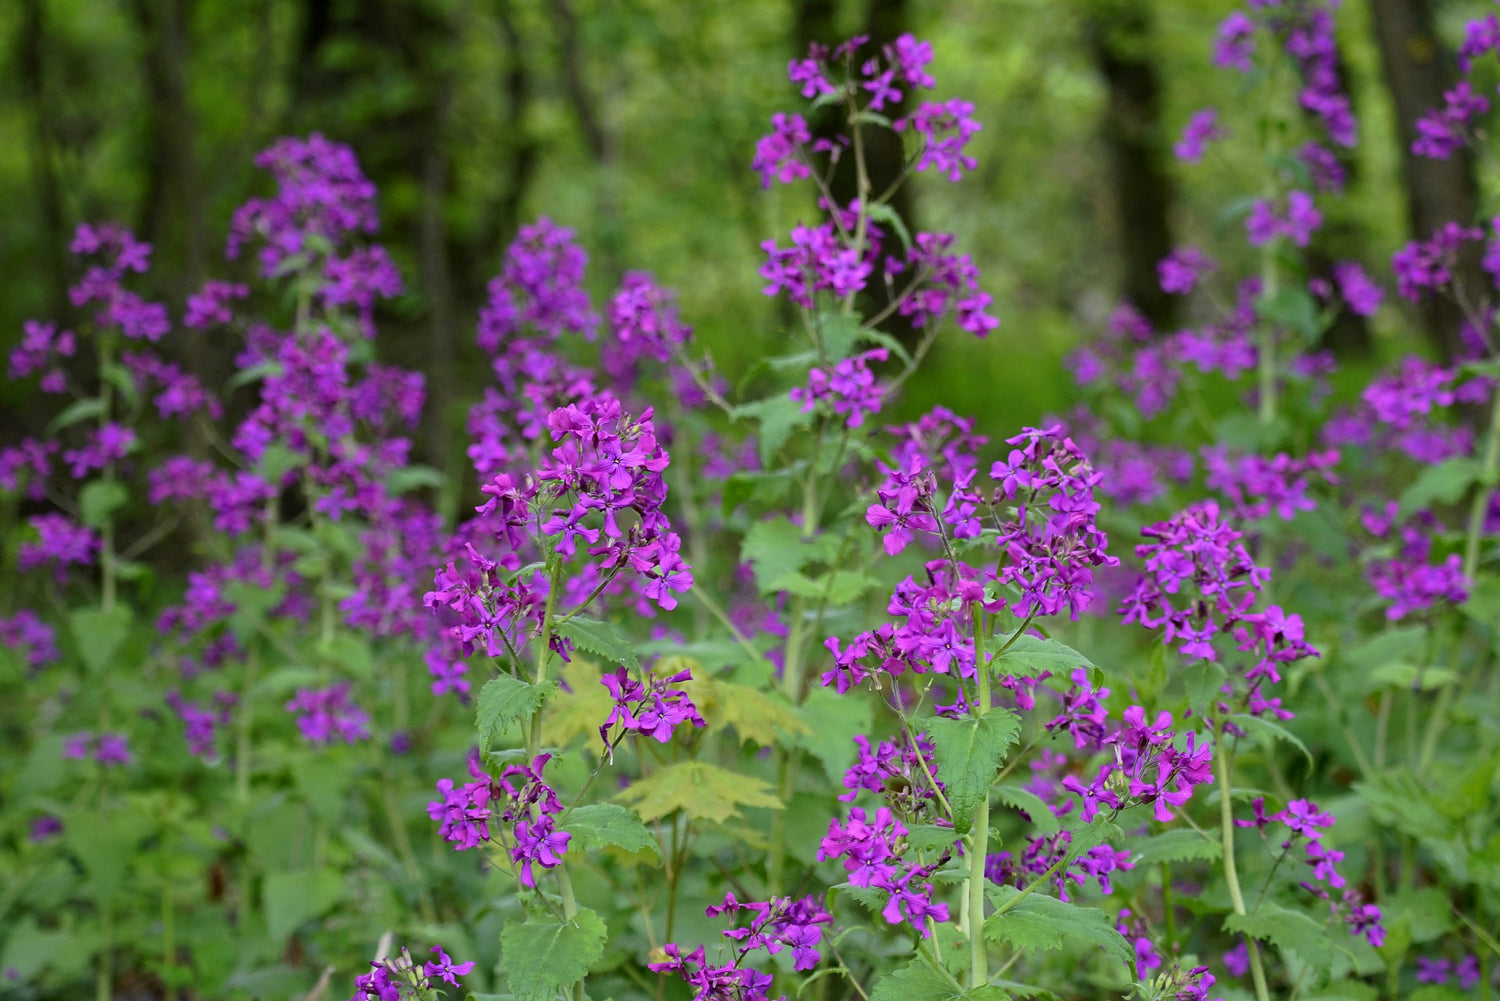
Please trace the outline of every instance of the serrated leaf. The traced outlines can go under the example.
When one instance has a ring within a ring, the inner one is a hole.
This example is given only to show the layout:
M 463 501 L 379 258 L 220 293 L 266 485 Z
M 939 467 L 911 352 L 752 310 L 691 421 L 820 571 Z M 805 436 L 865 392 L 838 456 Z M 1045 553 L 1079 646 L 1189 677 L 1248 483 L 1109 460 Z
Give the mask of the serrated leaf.
M 699 761 L 688 761 L 666 766 L 635 782 L 619 793 L 616 798 L 632 806 L 644 821 L 657 820 L 679 810 L 689 817 L 720 823 L 739 814 L 739 807 L 781 809 L 782 805 L 766 782 L 756 777 L 738 774 Z
M 1066 941 L 1098 948 L 1133 971 L 1136 957 L 1133 947 L 1120 933 L 1107 913 L 1099 909 L 1068 903 L 1035 891 L 1003 913 L 992 914 L 984 923 L 983 934 L 987 940 L 1010 945 L 1027 953 L 1060 949 Z M 986 894 L 997 907 L 1005 907 L 1021 893 L 1012 886 L 991 886 Z
M 1023 634 L 1017 638 L 994 663 L 993 668 L 1003 673 L 1022 676 L 1036 676 L 1048 671 L 1055 676 L 1068 677 L 1075 668 L 1082 667 L 1092 668 L 1096 666 L 1091 660 L 1071 647 L 1058 641 Z M 997 650 L 1007 637 L 996 637 L 990 641 Z
M 1035 794 L 1018 786 L 1010 785 L 1001 785 L 994 788 L 996 798 L 1028 814 L 1032 822 L 1043 834 L 1054 834 L 1062 828 L 1057 817 L 1042 799 Z
M 556 685 L 554 681 L 548 681 L 541 685 L 534 685 L 508 675 L 501 675 L 487 681 L 478 695 L 476 710 L 476 728 L 481 753 L 487 753 L 494 741 L 501 737 L 509 728 L 533 715 Z
M 1379 990 L 1372 985 L 1352 980 L 1340 980 L 1329 984 L 1306 996 L 1306 1001 L 1377 1001 Z
M 661 859 L 661 852 L 657 841 L 638 816 L 619 804 L 599 803 L 577 807 L 567 814 L 563 829 L 573 834 L 583 848 L 596 848 L 606 845 L 616 846 L 632 853 L 648 851 Z
M 917 724 L 933 742 L 938 764 L 937 779 L 945 785 L 947 799 L 954 812 L 953 823 L 960 834 L 966 833 L 971 826 L 975 810 L 988 802 L 989 790 L 1000 763 L 1019 737 L 1020 719 L 1015 713 L 1007 709 L 994 709 L 980 716 L 966 716 L 959 719 L 929 718 Z
M 918 957 L 905 967 L 887 974 L 877 981 L 870 995 L 870 1001 L 1004 1001 L 1006 995 L 997 986 L 987 985 L 974 990 L 965 990 L 950 973 L 932 965 L 925 957 Z
M 581 908 L 573 920 L 564 922 L 533 920 L 525 922 L 506 922 L 501 933 L 501 967 L 517 1001 L 556 1001 L 558 995 L 585 976 L 591 966 L 602 957 L 607 934 L 603 920 L 591 909 Z
M 1222 846 L 1220 842 L 1206 838 L 1194 830 L 1179 829 L 1162 832 L 1140 841 L 1130 846 L 1136 865 L 1146 865 L 1167 862 L 1216 859 L 1222 855 Z
M 108 667 L 121 646 L 128 637 L 133 621 L 133 615 L 129 606 L 117 605 L 107 612 L 101 608 L 83 608 L 72 612 L 69 617 L 70 628 L 80 656 L 90 673 L 101 673 Z
M 929 825 L 916 825 L 909 828 L 906 838 L 908 845 L 915 850 L 924 852 L 931 851 L 940 852 L 952 848 L 957 840 L 957 834 L 952 828 Z
M 128 501 L 129 493 L 123 484 L 114 480 L 96 479 L 85 485 L 79 495 L 80 520 L 86 525 L 96 528 L 101 528 L 107 524 L 112 514 Z
M 790 572 L 766 583 L 765 592 L 784 592 L 801 597 L 820 600 L 826 599 L 830 605 L 837 606 L 849 603 L 879 583 L 873 578 L 859 571 L 839 570 L 829 574 L 822 574 L 815 578 L 800 572 Z
M 1222 925 L 1224 931 L 1243 934 L 1275 945 L 1280 949 L 1292 952 L 1316 969 L 1327 970 L 1332 966 L 1333 952 L 1328 934 L 1322 925 L 1304 913 L 1286 908 L 1264 900 L 1254 911 L 1246 915 L 1228 914 Z
M 614 704 L 610 694 L 600 683 L 601 673 L 597 664 L 582 658 L 575 658 L 572 662 L 561 666 L 559 672 L 567 687 L 567 691 L 559 691 L 549 698 L 544 709 L 544 733 L 549 743 L 563 747 L 579 736 L 588 736 L 594 740 L 598 740 L 598 728 L 608 716 Z
M 1207 707 L 1219 698 L 1227 678 L 1226 669 L 1219 663 L 1207 660 L 1198 660 L 1183 668 L 1182 675 L 1190 706 L 1201 713 Z
M 787 737 L 796 738 L 812 730 L 781 693 L 768 694 L 758 689 L 704 676 L 701 664 L 694 671 L 695 679 L 684 684 L 683 688 L 710 726 L 731 725 L 743 740 L 751 741 L 763 747 L 770 746 Z
M 569 640 L 574 646 L 604 658 L 607 663 L 627 666 L 635 671 L 640 671 L 640 663 L 633 646 L 627 636 L 614 624 L 606 621 L 578 615 L 567 620 L 556 628 L 557 634 Z
M 1234 714 L 1227 718 L 1230 722 L 1242 729 L 1264 749 L 1270 751 L 1278 741 L 1291 744 L 1303 754 L 1310 766 L 1316 766 L 1312 754 L 1303 741 L 1280 724 L 1270 720 L 1245 714 Z

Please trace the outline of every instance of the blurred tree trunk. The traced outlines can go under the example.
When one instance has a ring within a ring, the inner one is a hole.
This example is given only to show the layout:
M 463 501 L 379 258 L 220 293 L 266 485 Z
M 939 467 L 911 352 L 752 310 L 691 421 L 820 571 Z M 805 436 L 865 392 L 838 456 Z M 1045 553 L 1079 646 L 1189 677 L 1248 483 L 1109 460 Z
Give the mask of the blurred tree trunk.
M 872 195 L 878 195 L 892 187 L 905 170 L 906 156 L 901 136 L 881 126 L 861 125 L 861 136 Z M 797 0 L 794 9 L 795 58 L 803 58 L 813 42 L 833 47 L 844 41 L 837 23 L 837 4 L 830 0 Z M 860 34 L 869 35 L 868 51 L 878 51 L 909 30 L 909 0 L 866 0 Z M 877 315 L 891 303 L 892 291 L 883 283 L 887 259 L 905 260 L 905 251 L 896 233 L 888 233 L 874 271 L 874 276 L 858 304 L 865 316 Z M 844 207 L 858 197 L 858 182 L 853 156 L 842 156 L 830 182 L 831 194 Z M 847 128 L 843 107 L 827 107 L 812 116 L 810 128 L 816 138 L 831 138 Z M 901 184 L 888 203 L 914 234 L 917 230 L 916 204 L 909 184 Z M 917 336 L 902 315 L 892 315 L 882 325 L 889 333 L 910 344 Z M 908 113 L 912 102 L 911 88 L 903 88 L 902 102 L 882 112 L 893 120 Z
M 1424 113 L 1443 104 L 1443 91 L 1453 84 L 1453 74 L 1443 60 L 1436 36 L 1432 8 L 1428 0 L 1371 0 L 1372 21 L 1396 118 L 1406 185 L 1408 217 L 1412 239 L 1424 240 L 1449 220 L 1470 226 L 1478 215 L 1478 196 L 1474 160 L 1467 147 L 1456 152 L 1446 161 L 1413 155 L 1411 145 L 1416 136 L 1415 123 Z M 1461 347 L 1460 331 L 1464 316 L 1456 303 L 1435 296 L 1423 302 L 1420 309 L 1426 335 L 1443 358 L 1452 359 Z M 1487 287 L 1488 279 L 1480 266 L 1479 247 L 1469 244 L 1455 276 L 1469 292 Z
M 66 316 L 67 260 L 65 251 L 68 235 L 56 162 L 57 147 L 52 130 L 52 112 L 45 80 L 44 55 L 47 50 L 46 25 L 42 0 L 23 0 L 22 23 L 17 39 L 16 63 L 21 91 L 26 101 L 31 134 L 29 146 L 30 167 L 35 199 L 40 218 L 39 238 L 48 281 L 46 299 L 48 315 L 60 318 Z
M 516 23 L 513 0 L 501 0 L 496 11 L 507 60 L 504 87 L 506 98 L 505 123 L 507 146 L 511 152 L 505 167 L 506 182 L 495 217 L 501 239 L 508 242 L 519 229 L 521 208 L 537 167 L 539 151 L 538 145 L 526 127 L 526 115 L 532 99 L 533 86 L 526 49 Z M 492 239 L 484 242 L 486 251 L 502 241 Z M 488 269 L 494 264 L 486 258 L 484 263 Z
M 1169 218 L 1175 195 L 1166 157 L 1167 143 L 1161 120 L 1161 82 L 1152 56 L 1156 49 L 1150 5 L 1118 0 L 1091 0 L 1085 5 L 1087 42 L 1095 65 L 1106 86 L 1107 100 L 1101 134 L 1108 150 L 1122 266 L 1122 296 L 1162 331 L 1175 322 L 1178 299 L 1161 291 L 1155 266 L 1172 251 L 1173 239 Z
M 599 170 L 596 203 L 601 235 L 600 267 L 611 285 L 617 284 L 623 275 L 622 257 L 624 234 L 620 208 L 621 156 L 620 143 L 612 131 L 602 108 L 607 102 L 596 94 L 590 84 L 578 31 L 579 20 L 568 0 L 551 0 L 550 7 L 556 33 L 559 57 L 558 64 L 562 85 L 586 149 Z

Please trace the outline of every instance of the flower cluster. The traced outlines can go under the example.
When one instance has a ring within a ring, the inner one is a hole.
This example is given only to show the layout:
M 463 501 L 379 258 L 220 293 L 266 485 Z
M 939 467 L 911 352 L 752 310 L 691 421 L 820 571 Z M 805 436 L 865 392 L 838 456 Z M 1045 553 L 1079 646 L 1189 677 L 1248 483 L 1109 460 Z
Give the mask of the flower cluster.
M 667 677 L 647 676 L 646 683 L 636 680 L 627 669 L 622 667 L 602 676 L 601 682 L 614 702 L 614 706 L 599 730 L 606 752 L 611 755 L 614 747 L 628 732 L 650 737 L 661 743 L 669 743 L 677 726 L 687 723 L 701 728 L 707 724 L 685 691 L 669 687 L 692 680 L 691 671 L 686 669 Z
M 703 946 L 684 956 L 678 945 L 669 943 L 661 950 L 666 959 L 648 964 L 651 971 L 675 973 L 695 990 L 694 998 L 703 1001 L 765 1001 L 773 977 L 744 965 L 752 953 L 762 950 L 771 956 L 790 949 L 794 971 L 813 970 L 821 960 L 819 948 L 823 933 L 822 925 L 832 922 L 832 916 L 811 896 L 799 899 L 777 897 L 763 903 L 737 901 L 733 893 L 727 893 L 720 905 L 705 908 L 709 918 L 744 913 L 749 917 L 748 925 L 725 930 L 722 935 L 734 943 L 732 959 L 718 965 L 709 962 Z
M 948 920 L 947 904 L 932 902 L 932 883 L 924 882 L 941 864 L 916 865 L 904 858 L 907 827 L 886 807 L 881 805 L 870 818 L 861 807 L 852 808 L 844 822 L 834 817 L 820 845 L 817 857 L 819 861 L 840 859 L 848 875 L 850 886 L 884 891 L 888 896 L 881 914 L 889 924 L 908 924 L 924 938 L 930 934 L 927 918 L 940 923 Z
M 1330 483 L 1338 483 L 1334 471 L 1341 457 L 1336 450 L 1312 453 L 1302 458 L 1294 458 L 1283 452 L 1270 457 L 1235 454 L 1224 448 L 1204 448 L 1202 453 L 1208 488 L 1222 494 L 1232 506 L 1233 517 L 1241 521 L 1264 519 L 1274 515 L 1284 521 L 1293 518 L 1297 512 L 1314 510 L 1316 503 L 1307 493 L 1315 478 Z
M 64 760 L 85 760 L 91 757 L 99 765 L 110 768 L 128 765 L 133 759 L 126 736 L 118 733 L 106 733 L 80 732 L 70 735 L 64 742 L 62 756 Z
M 338 740 L 351 744 L 370 738 L 368 714 L 350 701 L 349 695 L 351 682 L 341 681 L 322 689 L 302 688 L 285 706 L 286 710 L 295 715 L 298 728 L 305 740 L 313 744 L 328 744 Z
M 1121 726 L 1102 742 L 1115 751 L 1114 760 L 1101 766 L 1092 782 L 1087 785 L 1073 775 L 1063 779 L 1062 787 L 1080 797 L 1083 804 L 1080 819 L 1088 823 L 1104 806 L 1115 812 L 1135 803 L 1152 803 L 1154 819 L 1164 823 L 1173 819 L 1172 806 L 1181 807 L 1191 796 L 1195 786 L 1213 782 L 1210 745 L 1190 731 L 1181 742 L 1172 727 L 1172 715 L 1164 711 L 1148 724 L 1143 706 L 1131 706 L 1124 711 Z
M 867 416 L 879 412 L 883 393 L 876 383 L 875 376 L 869 367 L 871 361 L 886 361 L 890 355 L 886 348 L 878 348 L 838 361 L 829 372 L 816 366 L 809 371 L 807 387 L 793 387 L 789 394 L 792 401 L 801 404 L 803 412 L 813 412 L 820 403 L 825 403 L 835 416 L 846 418 L 845 425 L 851 429 L 860 427 Z
M 371 961 L 371 972 L 357 976 L 355 981 L 356 989 L 349 1001 L 395 1001 L 425 999 L 432 997 L 432 989 L 438 982 L 459 987 L 457 977 L 469 974 L 475 966 L 474 960 L 455 964 L 447 953 L 439 946 L 433 946 L 431 951 L 437 954 L 437 959 L 428 961 L 418 967 L 407 949 L 403 948 L 397 957 Z
M 1467 600 L 1471 583 L 1464 575 L 1462 557 L 1452 552 L 1439 563 L 1432 563 L 1434 537 L 1441 530 L 1436 517 L 1429 511 L 1420 511 L 1403 520 L 1398 517 L 1399 503 L 1391 500 L 1382 512 L 1367 508 L 1361 515 L 1361 523 L 1372 535 L 1394 547 L 1394 552 L 1386 554 L 1377 549 L 1365 565 L 1365 578 L 1378 596 L 1387 603 L 1386 619 L 1397 621 L 1409 615 L 1425 612 L 1440 603 L 1459 604 Z
M 493 841 L 507 844 L 510 859 L 521 885 L 535 887 L 534 864 L 545 870 L 560 865 L 573 835 L 556 827 L 556 817 L 563 809 L 552 788 L 542 779 L 542 773 L 552 754 L 544 753 L 535 757 L 530 765 L 508 765 L 495 780 L 482 767 L 477 756 L 469 758 L 469 771 L 473 780 L 457 787 L 451 779 L 440 779 L 436 785 L 444 800 L 428 803 L 428 815 L 439 824 L 439 834 L 459 851 Z M 491 831 L 491 819 L 509 827 L 509 837 L 504 830 Z
M 1100 508 L 1092 493 L 1102 476 L 1058 425 L 1047 429 L 1028 428 L 1006 442 L 1013 446 L 1005 459 L 994 463 L 989 476 L 997 484 L 992 502 L 1011 511 L 1010 519 L 1001 523 L 996 543 L 1007 556 L 995 579 L 1020 590 L 1010 605 L 1012 613 L 1025 617 L 1056 615 L 1066 609 L 1075 621 L 1091 599 L 1094 569 L 1119 565 L 1117 558 L 1107 555 L 1107 537 L 1095 520 Z
M 1136 553 L 1144 562 L 1144 572 L 1120 607 L 1124 622 L 1162 630 L 1164 643 L 1176 646 L 1184 657 L 1219 662 L 1221 653 L 1214 643 L 1226 635 L 1251 663 L 1243 675 L 1249 686 L 1245 696 L 1249 712 L 1289 717 L 1277 698 L 1267 698 L 1265 684 L 1281 683 L 1280 665 L 1318 654 L 1305 640 L 1302 619 L 1273 604 L 1262 611 L 1253 610 L 1260 591 L 1269 579 L 1269 571 L 1256 565 L 1241 542 L 1241 534 L 1220 518 L 1218 503 L 1206 501 L 1188 508 L 1169 520 L 1142 529 L 1142 534 L 1151 541 L 1137 546 Z
M 1253 820 L 1235 820 L 1237 826 L 1264 831 L 1270 823 L 1281 823 L 1291 835 L 1279 846 L 1283 854 L 1289 853 L 1300 843 L 1304 850 L 1304 862 L 1312 869 L 1312 881 L 1300 884 L 1320 899 L 1329 901 L 1331 913 L 1345 921 L 1354 933 L 1363 937 L 1374 947 L 1383 946 L 1385 935 L 1380 907 L 1365 903 L 1357 890 L 1348 887 L 1335 866 L 1344 859 L 1344 853 L 1329 846 L 1323 840 L 1324 833 L 1333 827 L 1336 818 L 1307 799 L 1290 800 L 1283 810 L 1267 815 L 1264 797 L 1252 801 Z M 1334 890 L 1344 890 L 1336 901 L 1331 894 Z

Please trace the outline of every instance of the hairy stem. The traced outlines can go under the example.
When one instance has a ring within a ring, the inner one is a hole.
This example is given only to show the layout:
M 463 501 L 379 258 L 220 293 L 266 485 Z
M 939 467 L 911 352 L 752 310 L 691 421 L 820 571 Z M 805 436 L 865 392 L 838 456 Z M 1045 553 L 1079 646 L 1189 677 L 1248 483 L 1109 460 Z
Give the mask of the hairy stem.
M 986 942 L 983 935 L 985 890 L 985 867 L 989 836 L 989 792 L 988 787 L 976 807 L 972 821 L 969 854 L 969 875 L 966 883 L 970 950 L 970 987 L 976 990 L 988 981 Z M 970 605 L 971 612 L 977 684 L 977 696 L 973 711 L 981 715 L 990 708 L 990 683 L 988 665 L 982 662 L 982 610 L 977 602 Z
M 1248 914 L 1240 887 L 1234 851 L 1234 831 L 1231 789 L 1232 753 L 1226 746 L 1221 731 L 1215 730 L 1215 763 L 1217 767 L 1221 812 L 1221 833 L 1225 877 L 1234 913 L 1243 916 Z M 1258 944 L 1253 938 L 1245 935 L 1243 939 L 1246 945 L 1257 1001 L 1269 1001 L 1269 995 Z

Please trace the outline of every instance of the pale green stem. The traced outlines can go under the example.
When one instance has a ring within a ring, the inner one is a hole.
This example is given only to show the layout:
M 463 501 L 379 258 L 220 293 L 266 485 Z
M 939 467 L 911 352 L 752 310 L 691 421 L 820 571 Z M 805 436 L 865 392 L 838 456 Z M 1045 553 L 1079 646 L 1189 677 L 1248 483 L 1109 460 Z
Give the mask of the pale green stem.
M 1231 789 L 1232 753 L 1227 748 L 1221 732 L 1215 730 L 1215 763 L 1217 767 L 1221 812 L 1221 833 L 1225 878 L 1234 912 L 1241 916 L 1248 914 L 1240 887 L 1234 850 L 1234 829 Z M 1269 995 L 1258 943 L 1248 935 L 1243 937 L 1247 950 L 1257 1001 L 1269 1001 Z
M 973 814 L 969 854 L 969 875 L 966 883 L 970 950 L 970 988 L 977 989 L 988 982 L 987 951 L 984 935 L 985 869 L 989 835 L 989 790 L 987 786 Z M 980 715 L 988 711 L 990 700 L 990 683 L 988 666 L 982 662 L 982 611 L 977 601 L 971 607 L 977 686 L 976 702 L 973 708 Z

